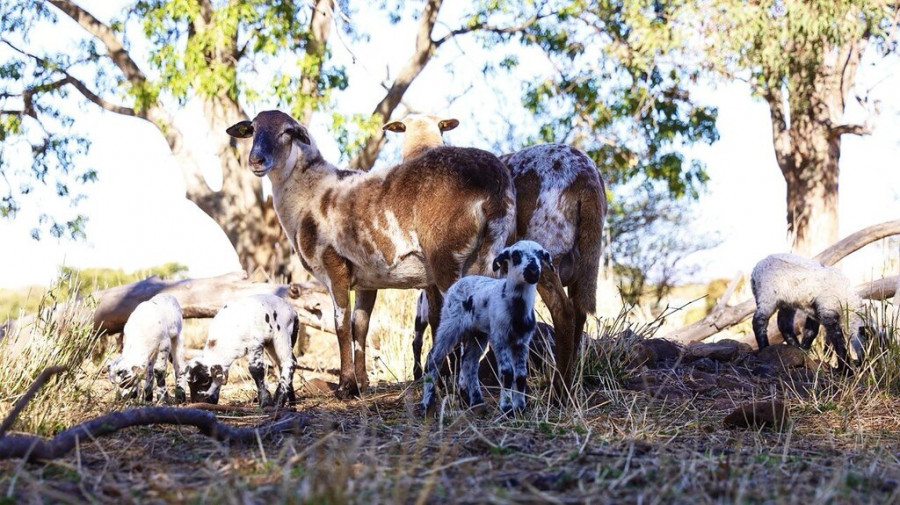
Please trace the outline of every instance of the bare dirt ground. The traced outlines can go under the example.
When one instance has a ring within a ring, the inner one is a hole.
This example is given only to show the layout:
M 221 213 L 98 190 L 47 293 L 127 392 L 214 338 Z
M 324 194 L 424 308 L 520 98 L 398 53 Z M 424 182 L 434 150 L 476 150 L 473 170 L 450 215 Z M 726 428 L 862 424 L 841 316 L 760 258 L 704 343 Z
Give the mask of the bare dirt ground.
M 808 361 L 768 362 L 741 348 L 734 352 L 692 350 L 674 358 L 655 351 L 651 355 L 629 353 L 627 368 L 599 360 L 600 374 L 585 365 L 582 383 L 571 402 L 561 409 L 549 403 L 543 378 L 532 379 L 529 411 L 515 418 L 499 415 L 494 394 L 479 412 L 462 410 L 449 398 L 439 419 L 423 419 L 413 414 L 422 388 L 416 383 L 395 381 L 378 383 L 361 399 L 342 402 L 299 385 L 315 376 L 334 381 L 327 368 L 336 366 L 331 335 L 313 341 L 316 352 L 302 358 L 296 409 L 308 414 L 308 423 L 299 432 L 250 444 L 228 445 L 213 441 L 189 427 L 148 427 L 127 429 L 107 437 L 84 441 L 64 458 L 48 463 L 0 462 L 0 503 L 732 503 L 900 503 L 900 436 L 897 397 L 868 387 L 862 379 L 831 374 Z M 740 404 L 784 400 L 791 420 L 779 428 L 727 428 L 722 420 Z M 84 375 L 85 388 L 73 401 L 82 420 L 119 408 L 106 381 Z M 253 408 L 252 384 L 238 373 L 223 393 L 224 404 Z M 271 414 L 256 410 L 218 414 L 220 421 L 247 427 L 266 420 Z

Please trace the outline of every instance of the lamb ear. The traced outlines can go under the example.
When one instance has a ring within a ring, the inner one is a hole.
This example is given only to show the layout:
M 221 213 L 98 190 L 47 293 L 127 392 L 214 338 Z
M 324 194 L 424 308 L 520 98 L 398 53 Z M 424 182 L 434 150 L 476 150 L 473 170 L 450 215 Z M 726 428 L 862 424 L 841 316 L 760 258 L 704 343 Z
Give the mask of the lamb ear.
M 446 119 L 439 121 L 438 125 L 441 132 L 449 131 L 455 128 L 459 125 L 459 120 L 450 118 L 452 119 Z
M 308 133 L 305 128 L 301 126 L 297 126 L 289 130 L 293 138 L 298 141 L 306 145 L 310 145 L 311 141 Z
M 549 267 L 551 271 L 555 271 L 556 270 L 552 260 L 552 258 L 548 252 L 544 250 L 544 251 L 541 252 L 542 259 Z
M 510 255 L 508 251 L 504 250 L 493 260 L 492 267 L 495 272 L 503 268 L 505 273 L 506 262 L 509 260 Z
M 244 120 L 237 123 L 226 129 L 226 133 L 231 136 L 237 138 L 249 138 L 253 136 L 254 130 L 253 126 L 251 121 Z
M 399 121 L 393 121 L 383 125 L 382 129 L 385 131 L 398 132 L 405 132 L 406 128 L 405 124 Z
M 221 380 L 221 383 L 224 384 L 227 382 L 227 374 L 225 374 L 221 365 L 213 365 L 210 369 L 210 375 L 213 380 L 217 379 Z

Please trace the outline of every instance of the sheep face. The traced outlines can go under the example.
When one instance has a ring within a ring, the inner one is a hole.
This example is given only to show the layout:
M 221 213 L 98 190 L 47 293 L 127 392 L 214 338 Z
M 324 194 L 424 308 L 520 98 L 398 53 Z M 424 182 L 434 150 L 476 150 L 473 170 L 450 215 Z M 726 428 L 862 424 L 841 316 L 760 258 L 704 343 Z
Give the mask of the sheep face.
M 227 382 L 227 375 L 221 365 L 216 365 L 208 366 L 195 359 L 187 364 L 186 374 L 191 398 L 191 402 L 202 402 L 214 404 L 218 403 L 221 386 Z
M 143 370 L 136 366 L 127 367 L 121 363 L 121 356 L 119 356 L 109 365 L 109 380 L 116 388 L 116 399 L 129 399 L 136 398 L 138 393 L 138 386 L 143 376 Z
M 459 121 L 455 119 L 441 119 L 434 115 L 410 114 L 401 120 L 388 123 L 383 126 L 383 130 L 400 133 L 405 132 L 404 141 L 401 154 L 404 160 L 414 157 L 429 148 L 443 145 L 442 133 L 454 129 L 459 125 Z
M 546 263 L 550 269 L 554 270 L 551 257 L 544 248 L 535 242 L 526 240 L 518 242 L 502 251 L 493 261 L 493 268 L 495 272 L 499 270 L 505 276 L 511 276 L 516 283 L 536 284 L 540 277 L 542 269 L 542 263 Z
M 306 128 L 288 115 L 279 111 L 265 111 L 260 113 L 251 121 L 241 121 L 230 127 L 225 131 L 231 136 L 237 138 L 254 138 L 249 156 L 249 162 L 252 172 L 259 177 L 264 176 L 273 170 L 280 170 L 284 168 L 290 171 L 302 155 L 307 159 L 314 158 L 310 154 L 318 152 Z

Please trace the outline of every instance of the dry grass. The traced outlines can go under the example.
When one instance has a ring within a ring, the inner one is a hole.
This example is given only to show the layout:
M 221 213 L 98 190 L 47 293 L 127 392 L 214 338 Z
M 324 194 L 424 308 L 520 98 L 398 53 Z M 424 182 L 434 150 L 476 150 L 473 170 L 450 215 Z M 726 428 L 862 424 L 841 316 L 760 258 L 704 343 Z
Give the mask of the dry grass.
M 488 407 L 479 411 L 462 410 L 451 393 L 444 397 L 439 419 L 422 419 L 414 415 L 421 385 L 409 382 L 412 294 L 390 294 L 381 298 L 373 330 L 380 339 L 380 348 L 370 352 L 372 377 L 380 380 L 363 399 L 345 402 L 300 390 L 298 409 L 310 413 L 311 422 L 302 434 L 240 446 L 224 446 L 190 430 L 173 427 L 136 428 L 84 443 L 66 458 L 46 464 L 0 461 L 0 503 L 90 502 L 351 503 L 508 503 L 512 502 L 617 503 L 887 503 L 900 501 L 900 434 L 897 429 L 896 365 L 899 357 L 893 327 L 870 366 L 854 377 L 843 378 L 824 371 L 792 375 L 784 379 L 757 377 L 739 366 L 724 366 L 714 375 L 686 366 L 653 371 L 626 366 L 635 340 L 653 331 L 653 324 L 634 326 L 623 317 L 596 324 L 580 367 L 581 385 L 562 409 L 549 403 L 545 379 L 533 377 L 529 410 L 515 419 L 498 414 L 495 392 L 486 395 Z M 41 399 L 56 426 L 65 426 L 119 408 L 107 381 L 94 379 L 101 364 L 85 360 L 71 387 L 90 392 L 90 401 L 51 394 Z M 778 397 L 789 405 L 793 422 L 784 432 L 725 429 L 721 419 L 739 403 Z M 314 351 L 301 359 L 301 376 L 334 379 L 331 370 L 337 366 L 332 335 L 313 335 Z M 224 402 L 249 406 L 255 394 L 248 378 L 237 372 L 223 391 Z M 220 419 L 241 425 L 257 424 L 266 414 L 220 415 Z M 28 430 L 36 413 L 28 414 L 15 429 Z M 634 387 L 642 381 L 655 381 L 659 388 Z M 4 393 L 2 409 L 6 412 L 10 399 Z

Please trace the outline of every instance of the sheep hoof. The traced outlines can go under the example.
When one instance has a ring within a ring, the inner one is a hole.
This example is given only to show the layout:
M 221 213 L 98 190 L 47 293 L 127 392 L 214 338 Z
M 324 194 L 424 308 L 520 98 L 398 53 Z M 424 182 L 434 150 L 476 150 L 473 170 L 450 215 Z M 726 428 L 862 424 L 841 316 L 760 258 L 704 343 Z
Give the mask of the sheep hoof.
M 359 387 L 355 381 L 344 381 L 342 380 L 338 386 L 334 393 L 336 398 L 342 400 L 346 400 L 351 398 L 355 398 L 360 396 L 360 391 Z
M 185 403 L 186 401 L 186 395 L 184 389 L 180 387 L 176 387 L 175 390 L 174 394 L 175 398 L 175 403 Z

